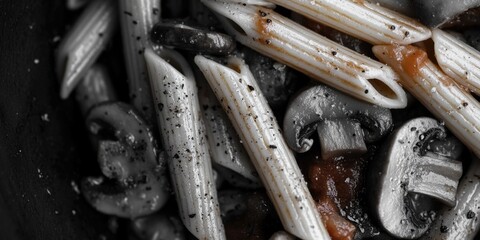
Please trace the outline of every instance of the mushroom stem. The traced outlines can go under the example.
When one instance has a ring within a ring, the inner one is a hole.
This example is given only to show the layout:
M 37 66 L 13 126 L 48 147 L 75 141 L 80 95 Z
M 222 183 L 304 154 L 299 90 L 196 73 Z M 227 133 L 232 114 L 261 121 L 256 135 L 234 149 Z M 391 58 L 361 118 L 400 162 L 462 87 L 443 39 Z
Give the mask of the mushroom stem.
M 455 206 L 456 189 L 460 178 L 462 174 L 462 163 L 458 161 L 432 153 L 427 153 L 427 154 L 416 159 L 415 164 L 412 164 L 412 171 L 410 174 L 410 180 L 408 183 L 407 191 L 421 194 L 438 199 L 447 206 Z
M 322 159 L 328 159 L 340 156 L 348 157 L 349 156 L 357 156 L 367 152 L 367 148 L 364 139 L 363 131 L 359 122 L 349 119 L 340 119 L 338 120 L 326 120 L 319 124 L 317 128 L 320 140 Z
M 406 94 L 396 81 L 398 77 L 389 67 L 323 37 L 293 21 L 269 9 L 257 6 L 227 3 L 214 0 L 203 0 L 202 2 L 218 14 L 226 18 L 222 22 L 226 31 L 235 37 L 241 43 L 263 54 L 304 73 L 319 81 L 338 89 L 359 99 L 385 107 L 392 108 L 402 108 L 406 106 Z
M 480 229 L 480 221 L 477 220 L 480 213 L 480 160 L 476 159 L 473 159 L 468 171 L 461 181 L 458 187 L 457 201 L 454 207 L 446 206 L 444 207 L 438 212 L 436 220 L 430 229 L 429 233 L 423 239 L 439 239 L 444 240 L 467 239 L 474 239 Z
M 272 112 L 247 66 L 239 59 L 230 59 L 229 68 L 200 56 L 195 56 L 195 62 L 203 73 L 243 141 L 249 154 L 272 201 L 286 230 L 294 235 L 303 239 L 331 239 L 322 223 L 306 184 L 294 157 L 283 138 Z

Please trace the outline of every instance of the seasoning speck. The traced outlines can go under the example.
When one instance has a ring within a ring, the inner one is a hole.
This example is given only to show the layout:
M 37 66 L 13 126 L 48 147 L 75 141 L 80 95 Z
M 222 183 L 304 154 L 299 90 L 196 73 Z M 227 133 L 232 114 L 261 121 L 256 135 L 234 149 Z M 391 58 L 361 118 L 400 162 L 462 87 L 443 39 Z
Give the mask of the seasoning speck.
M 43 114 L 41 117 L 42 121 L 49 122 L 50 121 L 49 117 L 47 113 Z
M 39 64 L 40 60 L 38 59 L 34 59 L 34 63 L 37 64 Z

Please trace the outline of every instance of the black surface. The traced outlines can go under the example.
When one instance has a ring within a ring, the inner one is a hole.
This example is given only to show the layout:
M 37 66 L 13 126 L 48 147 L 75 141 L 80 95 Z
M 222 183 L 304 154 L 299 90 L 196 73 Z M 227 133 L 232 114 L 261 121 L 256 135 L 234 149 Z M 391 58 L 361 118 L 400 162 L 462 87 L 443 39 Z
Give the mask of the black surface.
M 92 155 L 77 107 L 72 100 L 62 101 L 59 97 L 59 85 L 53 71 L 53 56 L 54 36 L 61 36 L 66 14 L 63 5 L 65 1 L 57 0 L 44 1 L 14 0 L 0 0 L 0 233 L 1 239 L 102 239 L 103 235 L 107 236 L 106 217 L 94 211 L 71 186 L 72 181 L 78 182 L 83 175 L 93 166 Z M 42 120 L 41 116 L 48 116 L 48 121 Z

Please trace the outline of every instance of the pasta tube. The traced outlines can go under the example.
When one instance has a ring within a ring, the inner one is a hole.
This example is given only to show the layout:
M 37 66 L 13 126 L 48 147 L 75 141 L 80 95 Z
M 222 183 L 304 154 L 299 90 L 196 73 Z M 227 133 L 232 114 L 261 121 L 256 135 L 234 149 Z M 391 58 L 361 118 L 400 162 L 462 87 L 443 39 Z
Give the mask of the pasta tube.
M 297 237 L 304 239 L 331 239 L 322 223 L 312 198 L 294 157 L 283 138 L 278 125 L 271 110 L 262 94 L 249 69 L 241 60 L 235 58 L 230 60 L 230 69 L 202 56 L 196 56 L 195 61 L 206 78 L 244 143 L 248 153 L 263 182 L 281 220 L 285 229 Z
M 163 59 L 155 54 L 152 50 L 146 49 L 145 58 L 152 87 L 152 93 L 157 110 L 157 119 L 163 145 L 167 156 L 173 187 L 175 191 L 181 219 L 190 232 L 199 239 L 225 239 L 224 227 L 221 220 L 219 207 L 212 170 L 205 132 L 205 128 L 201 117 L 196 85 L 194 79 L 186 77 Z
M 65 99 L 77 85 L 97 59 L 111 38 L 115 28 L 116 22 L 116 4 L 111 0 L 95 0 L 86 8 L 71 30 L 67 34 L 62 41 L 56 53 L 56 72 L 62 79 L 60 96 Z
M 464 86 L 477 94 L 480 94 L 480 54 L 477 50 L 465 43 L 459 40 L 453 36 L 439 29 L 434 29 L 433 31 L 432 38 L 435 44 L 434 46 L 436 59 L 441 69 L 458 83 Z
M 398 77 L 389 67 L 331 41 L 280 15 L 269 9 L 261 7 L 220 2 L 213 0 L 204 0 L 205 4 L 217 13 L 227 18 L 223 23 L 227 31 L 233 35 L 241 43 L 257 51 L 304 73 L 322 82 L 359 99 L 389 108 L 402 108 L 406 106 L 406 94 L 396 81 Z
M 456 84 L 451 78 L 446 75 L 433 63 L 428 58 L 427 53 L 416 47 L 408 45 L 406 46 L 380 45 L 373 48 L 374 54 L 382 61 L 386 63 L 396 70 L 401 75 L 401 84 L 438 118 L 443 120 L 450 131 L 470 149 L 478 156 L 480 156 L 480 114 L 480 105 L 474 97 Z
M 402 44 L 409 44 L 425 40 L 430 38 L 431 34 L 430 30 L 418 22 L 399 13 L 392 11 L 377 4 L 366 1 L 352 0 L 267 0 L 269 1 L 292 10 L 331 27 L 363 40 L 372 44 L 389 44 L 393 43 Z

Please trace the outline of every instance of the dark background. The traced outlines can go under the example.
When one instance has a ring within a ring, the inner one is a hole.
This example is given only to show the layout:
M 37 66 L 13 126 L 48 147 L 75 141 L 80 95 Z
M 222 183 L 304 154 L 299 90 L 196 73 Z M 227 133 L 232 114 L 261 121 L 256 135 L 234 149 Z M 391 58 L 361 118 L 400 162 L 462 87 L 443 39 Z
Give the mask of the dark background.
M 0 231 L 2 239 L 102 239 L 109 238 L 106 217 L 94 211 L 71 186 L 72 181 L 78 184 L 80 179 L 92 164 L 92 157 L 82 119 L 75 103 L 72 99 L 64 101 L 59 98 L 59 85 L 53 70 L 53 49 L 59 43 L 55 36 L 62 36 L 71 14 L 66 13 L 63 0 L 34 1 L 28 0 L 0 0 Z

